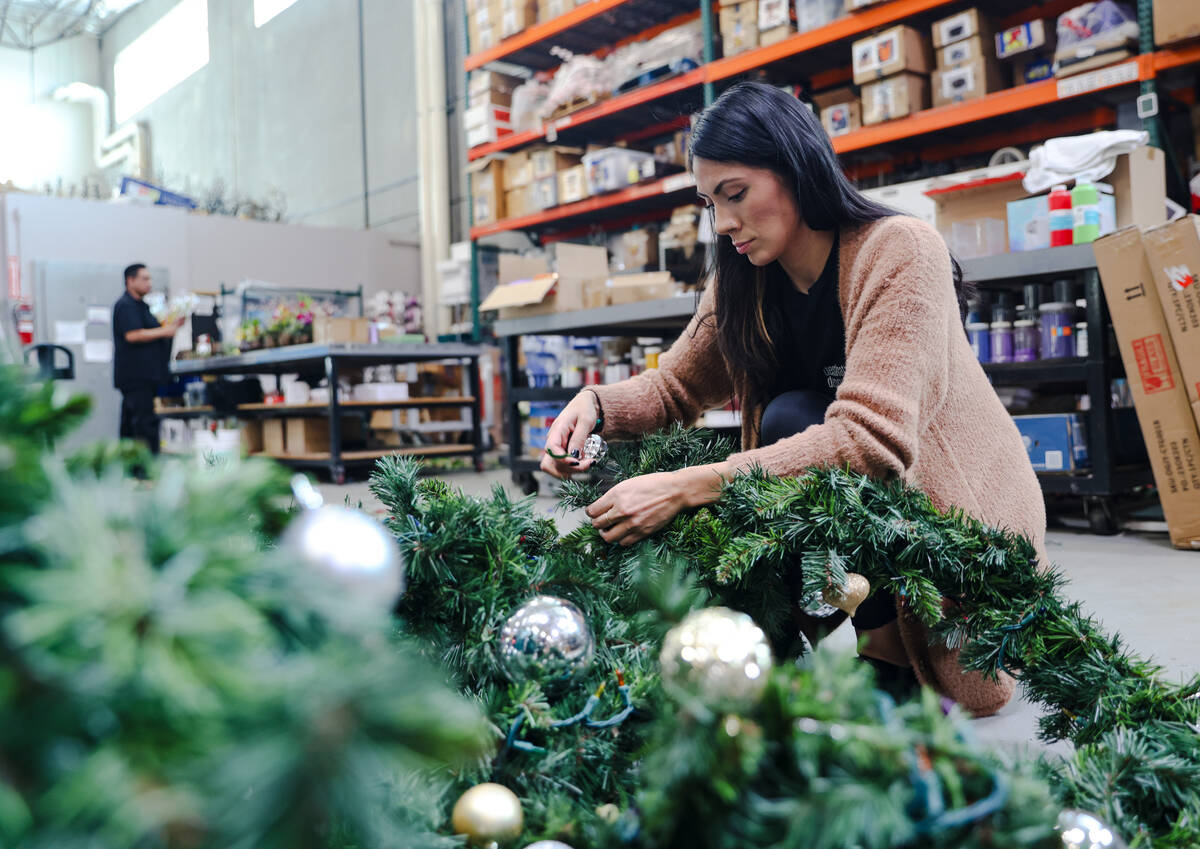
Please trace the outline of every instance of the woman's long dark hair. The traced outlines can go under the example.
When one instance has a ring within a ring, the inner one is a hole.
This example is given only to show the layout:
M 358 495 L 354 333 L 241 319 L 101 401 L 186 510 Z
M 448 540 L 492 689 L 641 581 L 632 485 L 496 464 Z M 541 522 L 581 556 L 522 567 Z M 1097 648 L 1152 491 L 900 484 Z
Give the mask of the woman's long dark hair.
M 697 158 L 769 169 L 792 187 L 801 219 L 812 230 L 829 230 L 872 222 L 899 213 L 862 195 L 846 178 L 822 124 L 806 105 L 774 86 L 747 81 L 732 86 L 701 114 L 692 128 L 688 163 Z M 762 270 L 752 265 L 748 258 L 737 253 L 730 238 L 718 235 L 714 261 L 716 293 L 716 324 L 719 347 L 731 371 L 739 375 L 745 403 L 763 404 L 779 371 L 770 337 L 782 317 L 764 313 L 764 298 L 773 279 L 787 279 L 776 261 Z M 965 311 L 965 298 L 959 265 L 951 259 L 961 311 Z

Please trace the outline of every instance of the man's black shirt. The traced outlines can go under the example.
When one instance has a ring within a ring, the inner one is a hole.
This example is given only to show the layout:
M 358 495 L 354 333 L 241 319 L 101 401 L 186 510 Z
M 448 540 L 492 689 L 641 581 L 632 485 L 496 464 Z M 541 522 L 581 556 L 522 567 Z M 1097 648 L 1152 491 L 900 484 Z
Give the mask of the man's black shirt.
M 118 299 L 113 308 L 114 362 L 114 387 L 121 389 L 149 384 L 160 385 L 168 382 L 168 364 L 172 342 L 169 338 L 142 343 L 131 343 L 126 340 L 126 333 L 133 330 L 158 328 L 162 325 L 153 315 L 143 300 L 134 299 L 127 291 Z

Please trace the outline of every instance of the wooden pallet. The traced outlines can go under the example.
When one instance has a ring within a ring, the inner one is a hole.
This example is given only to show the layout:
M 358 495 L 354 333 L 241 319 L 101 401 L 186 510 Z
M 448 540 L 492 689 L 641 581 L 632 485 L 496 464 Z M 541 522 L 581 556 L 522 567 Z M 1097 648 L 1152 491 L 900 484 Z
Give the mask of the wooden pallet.
M 602 94 L 600 95 L 594 95 L 587 98 L 577 98 L 561 106 L 552 113 L 547 122 L 552 122 L 573 113 L 608 99 L 609 95 Z

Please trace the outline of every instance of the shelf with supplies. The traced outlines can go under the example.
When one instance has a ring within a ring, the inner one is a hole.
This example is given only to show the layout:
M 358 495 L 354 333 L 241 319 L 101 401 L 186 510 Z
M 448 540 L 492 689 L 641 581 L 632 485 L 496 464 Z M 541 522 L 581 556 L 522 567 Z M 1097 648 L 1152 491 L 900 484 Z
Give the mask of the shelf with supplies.
M 539 22 L 504 39 L 492 46 L 467 55 L 464 60 L 464 70 L 469 71 L 479 69 L 497 61 L 542 70 L 556 67 L 561 61 L 550 52 L 551 47 L 562 47 L 576 54 L 593 52 L 631 41 L 647 37 L 660 27 L 667 26 L 678 16 L 697 17 L 699 13 L 695 0 L 590 0 L 579 5 L 572 0 L 562 0 L 563 12 L 549 19 Z
M 592 196 L 576 202 L 549 208 L 545 210 L 472 227 L 469 236 L 474 240 L 490 235 L 503 232 L 568 226 L 583 223 L 593 225 L 607 217 L 625 217 L 635 213 L 656 210 L 666 215 L 674 208 L 695 200 L 695 180 L 689 173 L 680 173 L 651 181 L 644 182 L 613 192 Z
M 368 464 L 390 454 L 418 456 L 471 455 L 478 470 L 483 467 L 483 442 L 479 360 L 484 351 L 480 346 L 456 343 L 348 344 L 309 344 L 251 351 L 239 355 L 173 361 L 170 369 L 175 376 L 275 375 L 298 374 L 323 377 L 330 390 L 330 401 L 290 404 L 240 403 L 230 415 L 251 421 L 265 432 L 268 427 L 283 429 L 302 428 L 306 451 L 273 450 L 268 455 L 290 465 L 327 469 L 335 482 L 344 482 L 347 467 Z M 465 369 L 464 390 L 457 395 L 412 398 L 387 401 L 342 400 L 339 376 L 347 370 L 373 366 L 442 361 L 461 364 Z M 396 429 L 416 434 L 466 434 L 465 442 L 452 444 L 400 445 L 378 450 L 354 450 L 343 446 L 343 418 L 349 416 L 365 417 L 376 411 L 466 407 L 462 422 L 407 422 Z M 217 417 L 216 412 L 185 408 L 163 408 L 164 418 L 206 416 Z M 328 450 L 312 451 L 313 443 L 328 444 Z

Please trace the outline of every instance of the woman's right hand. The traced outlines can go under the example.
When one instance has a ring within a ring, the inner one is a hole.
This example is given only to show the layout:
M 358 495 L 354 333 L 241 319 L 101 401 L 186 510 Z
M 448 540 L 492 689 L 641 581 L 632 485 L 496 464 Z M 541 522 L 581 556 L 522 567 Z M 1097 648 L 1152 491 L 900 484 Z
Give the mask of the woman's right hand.
M 576 395 L 555 419 L 547 435 L 546 450 L 541 460 L 540 469 L 557 478 L 565 478 L 576 472 L 586 471 L 593 461 L 581 457 L 584 443 L 592 432 L 599 417 L 596 398 L 593 392 L 585 390 Z

